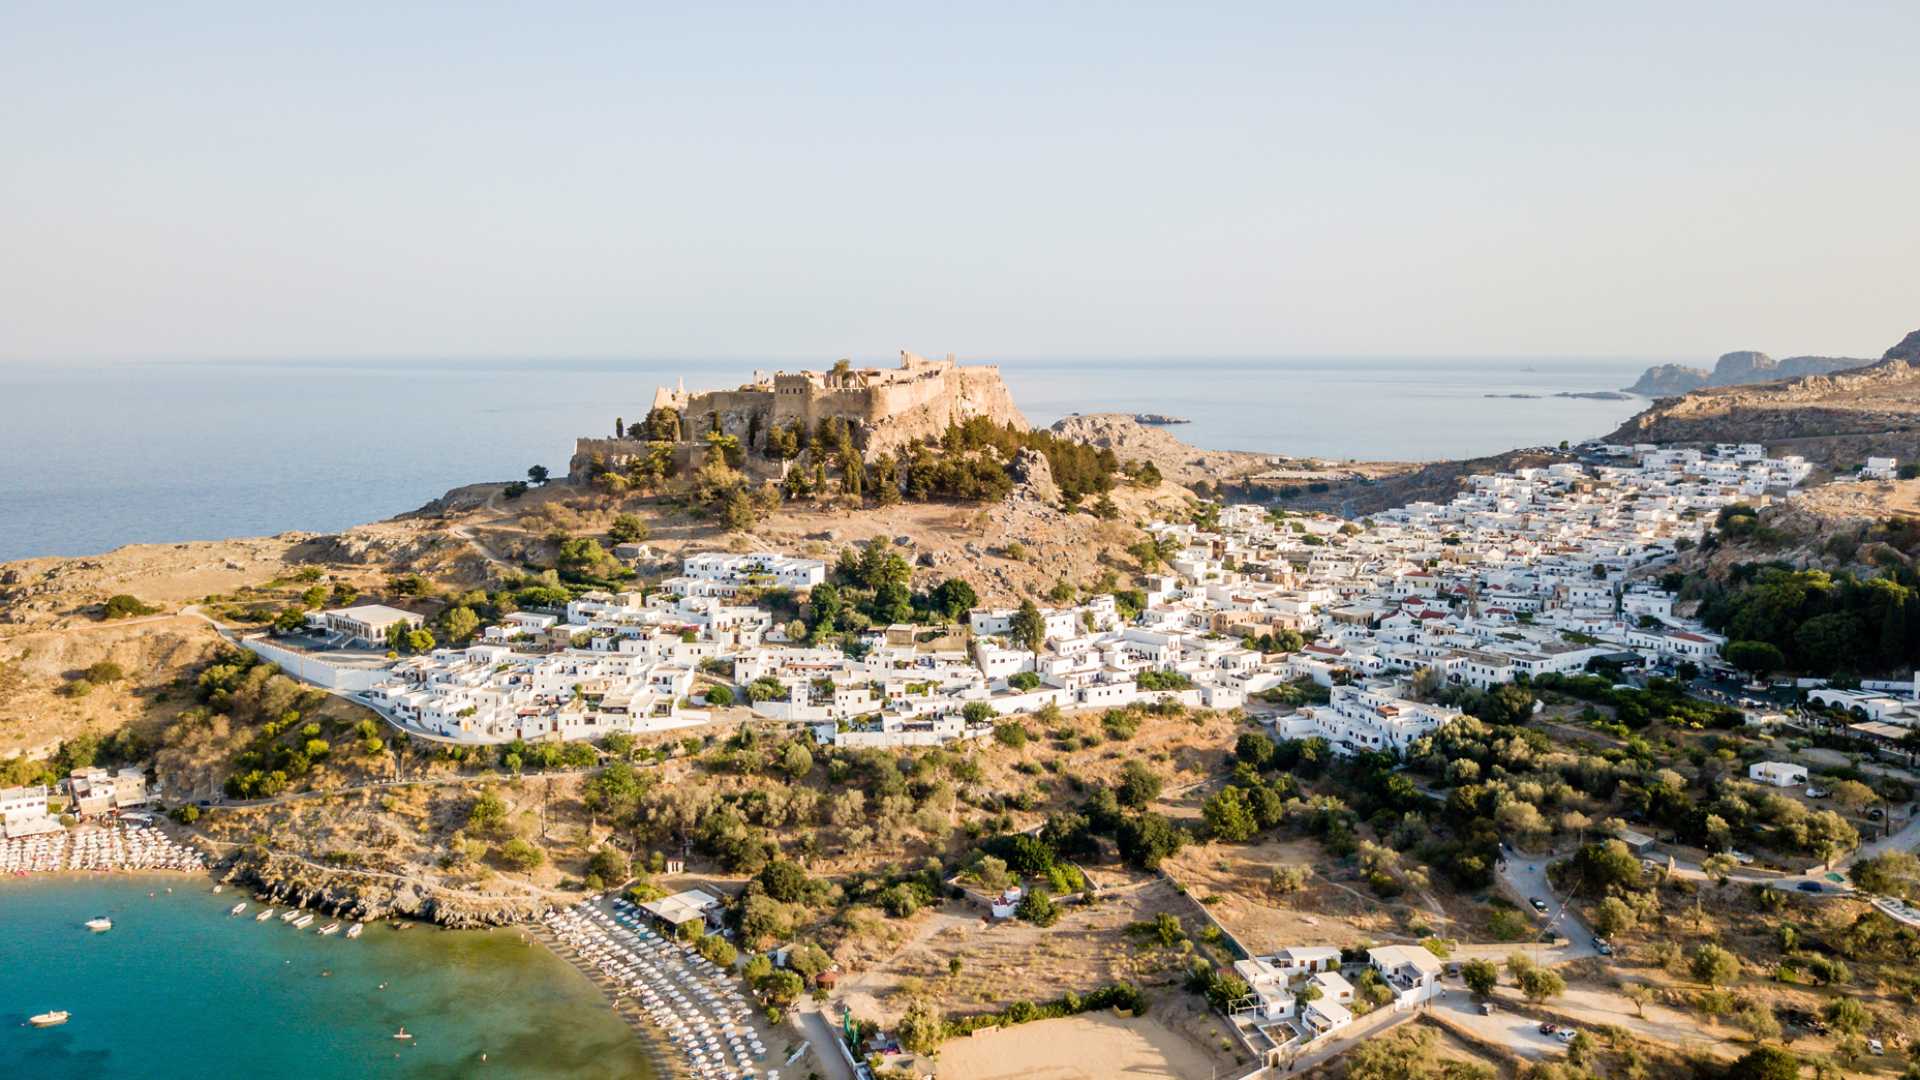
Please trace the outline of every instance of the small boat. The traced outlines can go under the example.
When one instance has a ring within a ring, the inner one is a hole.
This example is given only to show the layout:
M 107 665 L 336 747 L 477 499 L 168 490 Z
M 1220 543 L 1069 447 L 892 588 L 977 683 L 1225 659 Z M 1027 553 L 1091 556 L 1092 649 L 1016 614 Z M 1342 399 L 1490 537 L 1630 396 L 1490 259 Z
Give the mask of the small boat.
M 215 894 L 220 894 L 224 889 L 224 884 L 216 884 L 211 891 Z
M 29 1022 L 32 1026 L 41 1028 L 62 1025 L 70 1019 L 70 1012 L 63 1011 L 50 1011 L 35 1015 L 29 1018 Z
M 331 922 L 319 930 L 318 934 L 322 936 L 330 936 L 337 933 L 342 928 L 339 922 Z
M 402 1026 L 391 1038 L 402 1041 L 412 1041 L 413 1035 Z M 65 1014 L 60 1014 L 64 1020 Z
M 259 922 L 263 922 L 273 917 L 275 910 L 269 907 L 262 910 L 259 914 L 255 916 L 255 920 Z
M 103 932 L 111 929 L 113 925 L 111 919 L 105 916 L 100 916 L 89 920 L 84 924 L 88 929 L 94 932 Z
M 360 922 L 356 922 L 346 930 L 345 937 L 350 940 L 358 938 L 364 930 L 364 924 Z
M 306 913 L 293 920 L 291 924 L 295 929 L 304 929 L 315 921 L 315 916 L 310 913 Z
M 290 922 L 299 916 L 300 912 L 298 908 L 294 907 L 289 907 L 280 917 L 283 922 Z
M 230 916 L 238 916 L 244 911 L 247 905 L 246 902 L 242 901 L 235 904 L 230 910 Z

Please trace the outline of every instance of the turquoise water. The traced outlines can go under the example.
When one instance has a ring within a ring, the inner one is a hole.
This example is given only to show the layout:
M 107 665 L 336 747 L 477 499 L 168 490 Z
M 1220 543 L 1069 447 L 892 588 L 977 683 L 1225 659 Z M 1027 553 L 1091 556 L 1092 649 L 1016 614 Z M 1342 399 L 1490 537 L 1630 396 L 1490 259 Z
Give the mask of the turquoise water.
M 245 893 L 212 895 L 205 878 L 149 878 L 0 880 L 0 1077 L 91 1078 L 105 1080 L 284 1076 L 324 1080 L 371 1077 L 651 1078 L 646 1046 L 611 1012 L 595 985 L 539 944 L 526 945 L 516 930 L 446 932 L 423 926 L 402 932 L 371 924 L 357 941 L 319 935 L 279 922 L 255 923 L 258 906 Z M 28 1015 L 61 1008 L 74 1014 L 64 1026 L 35 1030 L 24 1024 Z M 99 913 L 114 919 L 111 932 L 91 934 L 81 924 Z M 405 1044 L 390 1037 L 403 1024 L 417 1039 Z M 243 898 L 249 910 L 236 919 L 226 910 Z

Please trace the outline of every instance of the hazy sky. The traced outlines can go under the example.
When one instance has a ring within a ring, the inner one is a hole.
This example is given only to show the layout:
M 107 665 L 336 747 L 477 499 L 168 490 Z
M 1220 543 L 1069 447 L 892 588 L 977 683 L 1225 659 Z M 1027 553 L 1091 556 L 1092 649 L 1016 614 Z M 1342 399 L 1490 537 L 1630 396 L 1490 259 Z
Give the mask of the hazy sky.
M 0 358 L 437 355 L 880 356 L 900 347 L 965 356 L 1147 354 L 1615 355 L 1704 358 L 1732 348 L 1875 355 L 1920 322 L 1920 3 L 1887 3 L 1121 4 L 444 5 L 92 3 L 0 3 Z

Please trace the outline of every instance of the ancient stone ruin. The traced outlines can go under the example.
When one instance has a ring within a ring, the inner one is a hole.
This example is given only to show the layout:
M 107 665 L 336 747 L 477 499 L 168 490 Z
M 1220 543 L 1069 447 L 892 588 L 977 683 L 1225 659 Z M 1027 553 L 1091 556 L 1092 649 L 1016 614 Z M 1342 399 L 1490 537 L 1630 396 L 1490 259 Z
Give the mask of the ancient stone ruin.
M 950 356 L 932 360 L 903 350 L 898 368 L 857 368 L 844 361 L 825 371 L 757 373 L 753 381 L 733 389 L 689 393 L 683 388 L 657 388 L 652 404 L 654 416 L 670 411 L 679 418 L 671 440 L 680 468 L 695 467 L 708 449 L 710 431 L 736 438 L 751 462 L 778 464 L 767 442 L 774 432 L 799 426 L 810 433 L 833 421 L 844 422 L 856 447 L 866 456 L 888 453 L 922 438 L 938 438 L 951 425 L 976 417 L 1028 428 L 994 365 L 961 366 Z M 597 465 L 616 468 L 652 449 L 649 437 L 579 438 L 568 472 L 573 479 L 585 478 Z

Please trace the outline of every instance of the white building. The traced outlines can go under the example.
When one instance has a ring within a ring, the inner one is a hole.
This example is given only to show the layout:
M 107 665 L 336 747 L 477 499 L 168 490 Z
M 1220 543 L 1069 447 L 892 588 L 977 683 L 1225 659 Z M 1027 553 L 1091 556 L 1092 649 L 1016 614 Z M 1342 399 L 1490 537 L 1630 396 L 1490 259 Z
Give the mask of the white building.
M 1805 785 L 1809 776 L 1808 770 L 1803 766 L 1790 763 L 1769 761 L 1751 764 L 1749 771 L 1749 778 L 1757 782 L 1784 788 Z
M 404 625 L 410 630 L 424 626 L 424 618 L 417 614 L 381 604 L 368 604 L 307 614 L 308 626 L 342 637 L 349 643 L 356 642 L 375 647 L 384 645 L 390 630 L 396 625 Z

